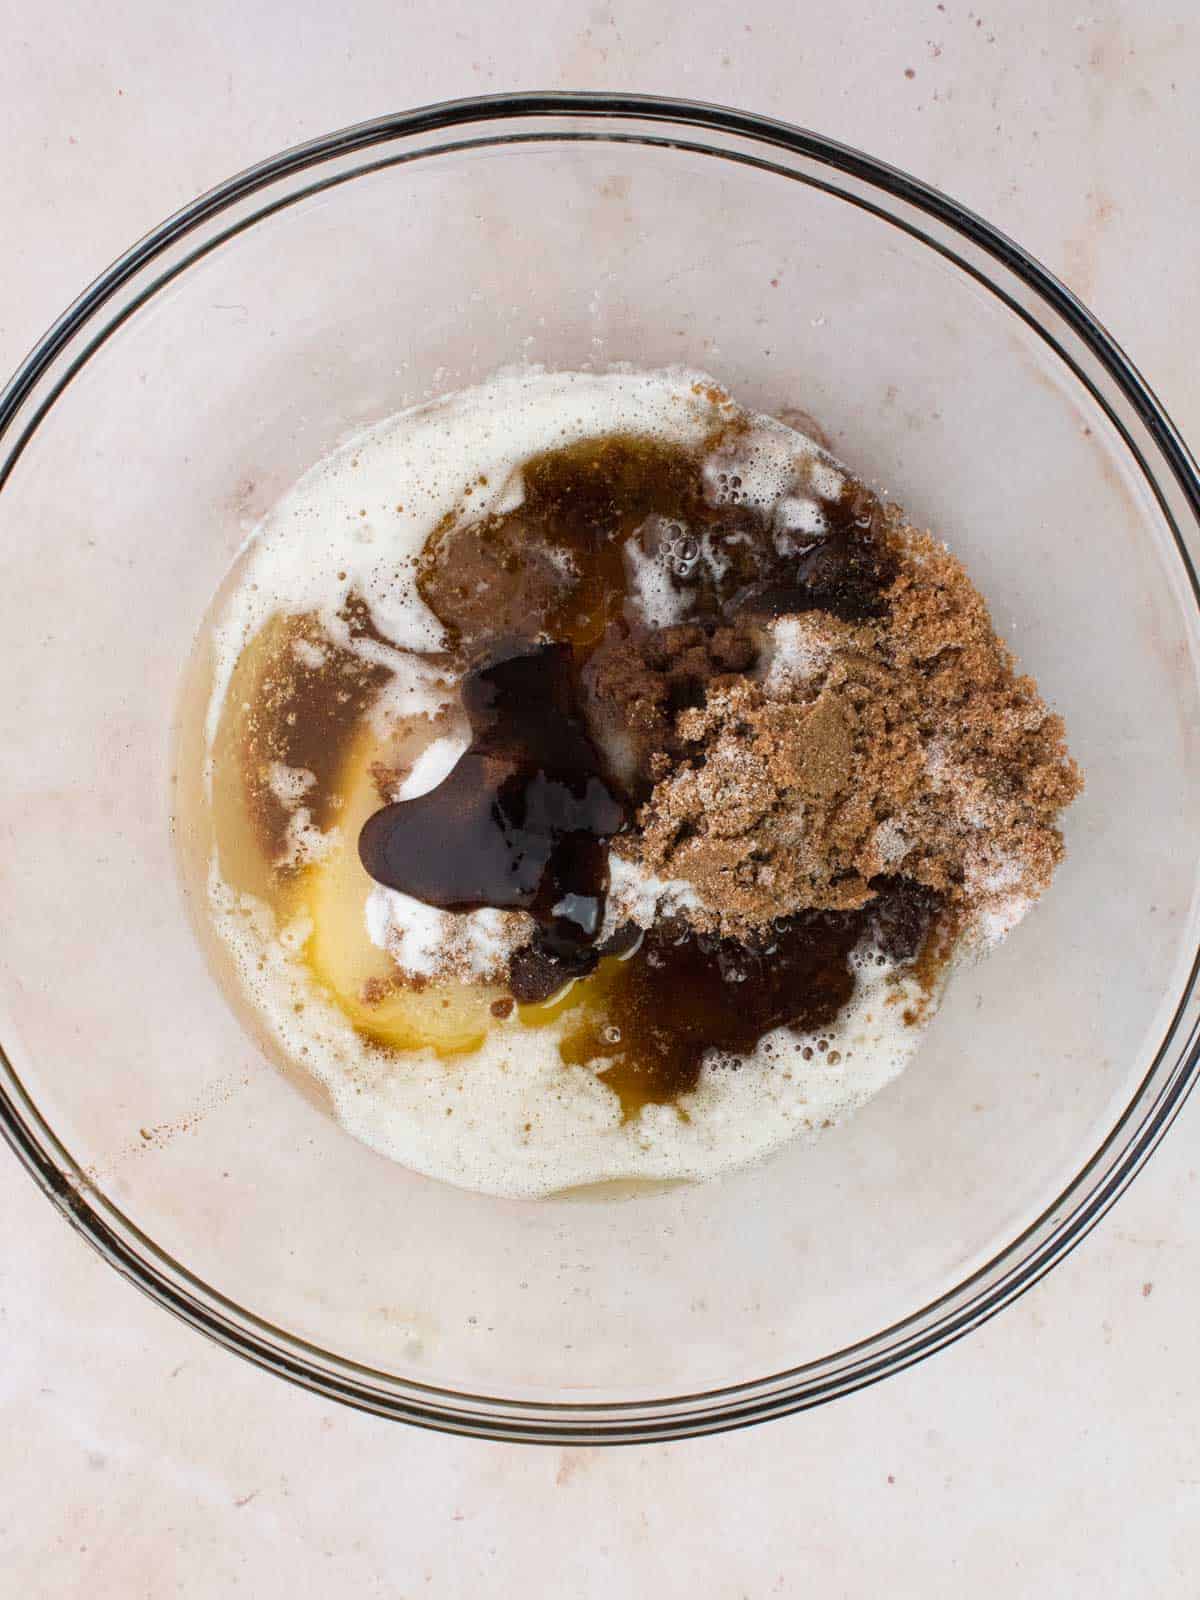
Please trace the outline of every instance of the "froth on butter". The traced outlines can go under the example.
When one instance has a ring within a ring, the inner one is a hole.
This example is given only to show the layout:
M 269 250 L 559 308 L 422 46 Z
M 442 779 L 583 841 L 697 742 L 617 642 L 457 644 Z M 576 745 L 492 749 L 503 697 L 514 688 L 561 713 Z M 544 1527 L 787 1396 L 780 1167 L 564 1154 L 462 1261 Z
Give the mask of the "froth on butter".
M 225 884 L 213 862 L 208 887 L 211 914 L 247 993 L 285 1058 L 303 1065 L 324 1085 L 344 1129 L 373 1149 L 423 1174 L 490 1195 L 533 1198 L 604 1181 L 706 1180 L 757 1161 L 796 1138 L 814 1138 L 872 1097 L 904 1069 L 918 1045 L 921 1029 L 902 1020 L 907 1002 L 923 998 L 917 985 L 869 950 L 855 958 L 855 993 L 834 1024 L 817 1034 L 769 1033 L 738 1068 L 708 1058 L 696 1088 L 672 1105 L 650 1105 L 625 1122 L 617 1096 L 590 1067 L 567 1067 L 558 1053 L 563 1024 L 527 1028 L 514 1019 L 493 1029 L 479 1049 L 447 1060 L 426 1049 L 394 1054 L 366 1043 L 314 979 L 302 956 L 309 929 L 304 923 L 277 928 L 271 909 Z

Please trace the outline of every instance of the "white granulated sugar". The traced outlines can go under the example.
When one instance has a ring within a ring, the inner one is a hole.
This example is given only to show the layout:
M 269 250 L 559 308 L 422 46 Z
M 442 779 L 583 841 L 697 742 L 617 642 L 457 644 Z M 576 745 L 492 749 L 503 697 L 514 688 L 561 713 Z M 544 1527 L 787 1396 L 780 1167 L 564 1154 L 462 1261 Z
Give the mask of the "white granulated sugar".
M 767 665 L 763 681 L 764 690 L 769 695 L 788 695 L 798 686 L 817 679 L 824 673 L 832 657 L 832 649 L 828 641 L 821 636 L 819 623 L 809 613 L 778 618 L 771 622 L 766 631 L 768 638 L 766 649 Z
M 388 952 L 406 974 L 412 976 L 431 977 L 442 962 L 446 933 L 447 913 L 384 885 L 374 884 L 367 896 L 365 912 L 367 930 L 372 943 Z
M 367 895 L 365 912 L 367 932 L 371 942 L 388 954 L 404 975 L 417 978 L 468 977 L 483 982 L 497 981 L 505 976 L 509 959 L 515 950 L 529 942 L 535 923 L 524 913 L 484 908 L 467 914 L 443 911 L 383 885 L 373 884 Z
M 878 825 L 872 843 L 873 848 L 882 866 L 893 867 L 901 861 L 911 848 L 911 841 L 899 823 L 893 818 L 889 818 Z
M 397 801 L 412 800 L 433 790 L 447 777 L 469 745 L 469 734 L 464 728 L 460 733 L 435 738 L 423 750 L 393 797 Z
M 504 975 L 510 955 L 517 949 L 528 943 L 533 931 L 532 919 L 522 912 L 508 912 L 493 908 L 483 908 L 461 918 L 459 932 L 469 969 L 481 974 Z
M 1010 856 L 996 859 L 990 856 L 987 863 L 981 863 L 970 876 L 970 887 L 977 892 L 995 894 L 1014 889 L 1024 876 L 1024 865 L 1020 859 Z
M 966 933 L 968 940 L 985 950 L 1001 943 L 1033 907 L 1035 898 L 1017 889 L 1024 875 L 1021 861 L 1011 856 L 998 855 L 981 837 L 980 846 L 966 859 L 965 886 L 976 907 Z
M 967 935 L 986 948 L 1000 944 L 1026 915 L 1035 903 L 1031 897 L 1019 893 L 998 898 L 986 904 L 977 913 L 969 930 Z
M 606 938 L 630 921 L 645 930 L 660 918 L 702 908 L 703 903 L 693 884 L 683 879 L 662 879 L 653 875 L 643 866 L 610 851 L 608 860 L 609 874 L 605 921 L 602 937 Z
M 989 823 L 987 782 L 963 769 L 939 740 L 931 740 L 925 746 L 923 752 L 926 773 L 933 787 L 941 793 L 949 792 L 955 814 L 965 826 L 984 831 Z
M 952 780 L 953 770 L 952 763 L 943 743 L 939 740 L 930 740 L 924 745 L 923 754 L 926 772 L 933 785 L 940 788 L 947 786 Z

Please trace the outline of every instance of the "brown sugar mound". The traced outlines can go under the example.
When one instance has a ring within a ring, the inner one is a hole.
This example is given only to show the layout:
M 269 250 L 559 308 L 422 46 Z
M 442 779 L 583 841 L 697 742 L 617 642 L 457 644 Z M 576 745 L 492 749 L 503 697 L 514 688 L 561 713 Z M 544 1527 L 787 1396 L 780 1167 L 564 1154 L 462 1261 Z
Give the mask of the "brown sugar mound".
M 642 796 L 684 756 L 687 747 L 677 725 L 682 711 L 704 705 L 710 685 L 750 672 L 759 657 L 759 646 L 750 628 L 707 619 L 665 627 L 633 642 L 624 628 L 614 629 L 592 656 L 583 674 L 590 716 L 610 749 L 617 747 L 615 764 L 633 791 Z
M 937 892 L 961 926 L 984 940 L 1001 936 L 1047 886 L 1064 849 L 1056 818 L 1083 786 L 1079 770 L 1067 753 L 1062 720 L 1049 712 L 1030 677 L 1017 674 L 1012 655 L 993 630 L 986 605 L 959 562 L 933 539 L 893 521 L 889 537 L 896 566 L 881 617 L 846 623 L 820 610 L 714 626 L 682 625 L 638 641 L 627 637 L 595 659 L 592 690 L 601 715 L 623 715 L 635 746 L 632 761 L 648 792 L 633 830 L 613 846 L 659 878 L 688 880 L 703 904 L 690 915 L 699 928 L 739 939 L 799 909 L 851 910 L 873 899 L 880 877 L 902 876 Z

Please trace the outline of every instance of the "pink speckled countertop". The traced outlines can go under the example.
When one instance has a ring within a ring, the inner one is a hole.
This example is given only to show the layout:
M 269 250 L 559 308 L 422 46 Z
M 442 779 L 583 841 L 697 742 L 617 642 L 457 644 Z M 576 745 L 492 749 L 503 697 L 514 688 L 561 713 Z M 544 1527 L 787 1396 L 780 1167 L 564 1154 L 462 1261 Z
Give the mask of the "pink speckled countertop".
M 67 1229 L 12 1159 L 0 1159 L 0 1403 L 0 1592 L 16 1597 L 321 1596 L 344 1594 L 757 1597 L 775 1595 L 1195 1595 L 1200 1554 L 1200 1376 L 1193 1354 L 1200 1308 L 1199 1101 L 1193 1101 L 1132 1191 L 1071 1260 L 1001 1317 L 931 1362 L 834 1406 L 757 1430 L 675 1446 L 615 1451 L 514 1449 L 418 1433 L 331 1406 L 227 1356 L 134 1293 Z M 816 8 L 780 4 L 513 4 L 493 29 L 477 5 L 247 3 L 176 9 L 123 0 L 99 7 L 7 0 L 0 66 L 0 186 L 6 222 L 0 309 L 0 366 L 7 372 L 83 284 L 138 235 L 204 188 L 284 145 L 377 113 L 458 94 L 516 88 L 625 88 L 735 103 L 810 125 L 894 161 L 962 199 L 1027 245 L 1087 299 L 1149 377 L 1187 436 L 1200 439 L 1200 275 L 1194 84 L 1200 61 L 1200 24 L 1163 0 L 1051 7 L 1042 0 L 1005 0 L 977 14 L 956 0 Z

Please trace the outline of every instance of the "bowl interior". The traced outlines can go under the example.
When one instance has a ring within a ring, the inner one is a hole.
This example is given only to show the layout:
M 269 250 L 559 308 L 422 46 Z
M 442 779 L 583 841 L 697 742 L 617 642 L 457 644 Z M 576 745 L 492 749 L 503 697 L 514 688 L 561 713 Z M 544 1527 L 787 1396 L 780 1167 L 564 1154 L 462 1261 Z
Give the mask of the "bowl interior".
M 0 496 L 6 779 L 0 804 L 0 1036 L 21 1086 L 99 1201 L 120 1212 L 146 1252 L 291 1340 L 398 1380 L 508 1399 L 608 1403 L 711 1390 L 817 1361 L 905 1318 L 963 1281 L 1033 1222 L 1100 1145 L 1150 1069 L 1182 996 L 1197 943 L 1196 793 L 1200 791 L 1200 703 L 1195 603 L 1164 512 L 1116 426 L 1037 330 L 958 264 L 867 207 L 775 170 L 693 148 L 599 137 L 443 147 L 399 163 L 377 164 L 249 222 L 150 293 L 74 375 L 29 440 Z M 572 367 L 617 362 L 701 365 L 755 408 L 801 405 L 822 420 L 844 459 L 962 554 L 1018 654 L 1066 721 L 1089 787 L 1068 818 L 1069 858 L 1045 903 L 985 965 L 958 973 L 922 1052 L 904 1077 L 826 1141 L 714 1184 L 641 1197 L 505 1202 L 456 1191 L 398 1168 L 357 1144 L 278 1073 L 227 1008 L 191 929 L 172 842 L 179 679 L 205 608 L 249 526 L 309 464 L 360 424 L 520 361 Z

